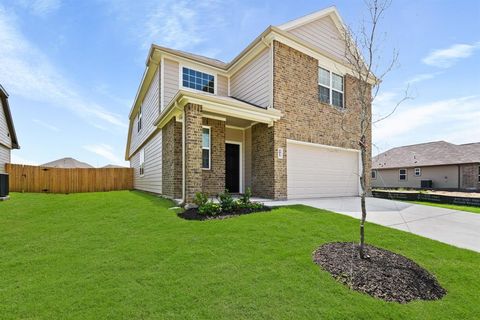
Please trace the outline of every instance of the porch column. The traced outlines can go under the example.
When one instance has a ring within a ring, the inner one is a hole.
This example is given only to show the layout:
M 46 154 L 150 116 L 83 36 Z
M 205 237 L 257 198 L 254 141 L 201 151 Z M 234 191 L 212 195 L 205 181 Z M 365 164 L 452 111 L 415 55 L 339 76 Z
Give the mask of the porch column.
M 185 193 L 185 199 L 186 203 L 192 203 L 196 193 L 202 191 L 202 167 L 201 169 L 202 161 L 202 106 L 195 104 L 188 104 L 184 107 L 185 113 Z

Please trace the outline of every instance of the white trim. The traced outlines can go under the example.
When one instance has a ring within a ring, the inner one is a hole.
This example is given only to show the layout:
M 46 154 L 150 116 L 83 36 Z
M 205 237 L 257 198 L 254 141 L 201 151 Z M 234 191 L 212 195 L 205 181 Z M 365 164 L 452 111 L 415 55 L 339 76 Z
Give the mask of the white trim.
M 414 170 L 414 176 L 417 177 L 421 177 L 422 173 L 422 169 L 419 167 L 415 167 Z M 418 173 L 417 175 L 417 171 L 418 169 Z
M 325 148 L 335 150 L 347 151 L 352 152 L 356 152 L 360 153 L 360 150 L 355 149 L 338 147 L 334 146 L 320 144 L 308 142 L 300 141 L 296 140 L 286 139 L 287 143 L 290 143 L 301 144 L 316 147 Z
M 335 18 L 341 20 L 338 22 L 342 22 L 338 12 L 334 5 L 329 7 L 321 10 L 290 21 L 278 26 L 279 29 L 287 31 L 296 28 L 314 21 L 329 15 L 334 15 Z
M 243 131 L 247 129 L 248 127 L 247 128 L 241 127 L 230 125 L 225 125 L 225 128 L 238 130 L 242 130 Z
M 214 119 L 212 120 L 217 120 L 221 121 L 226 122 L 226 117 L 223 117 L 215 115 L 208 114 L 202 113 L 202 117 L 205 118 Z
M 274 57 L 273 42 L 270 42 L 270 80 L 269 87 L 270 85 L 269 92 L 269 108 L 273 108 L 274 100 Z
M 318 80 L 317 78 L 318 85 L 328 89 L 329 91 L 329 100 L 328 104 L 332 106 L 337 108 L 344 109 L 345 107 L 345 76 L 334 72 L 324 67 L 319 63 L 318 70 Z M 320 69 L 324 69 L 323 70 L 328 72 L 329 74 L 329 84 L 328 88 L 326 85 L 320 83 Z M 333 77 L 334 73 L 337 76 L 342 78 L 342 91 L 333 88 Z M 342 106 L 337 106 L 333 104 L 333 91 L 337 92 L 342 94 Z M 326 103 L 324 102 L 320 100 L 321 104 L 322 103 Z M 319 98 L 320 99 L 320 95 Z
M 228 84 L 227 88 L 228 86 L 227 91 L 227 95 L 230 96 L 231 96 L 230 80 L 231 80 L 230 77 L 230 75 L 228 75 L 227 78 L 227 86 Z
M 211 126 L 203 125 L 202 126 L 202 139 L 201 143 L 202 155 L 202 170 L 211 170 L 211 163 L 212 149 L 211 147 L 212 143 L 212 131 Z M 209 164 L 208 168 L 203 168 L 203 149 L 204 151 L 203 142 L 203 129 L 206 129 L 204 128 L 208 128 L 209 132 L 209 148 L 208 146 L 209 154 Z
M 160 67 L 160 113 L 162 112 L 165 106 L 164 95 L 165 75 L 165 68 L 164 57 L 162 54 L 161 58 Z
M 230 140 L 225 140 L 225 144 L 232 144 L 239 145 L 239 193 L 243 193 L 244 192 L 243 187 L 244 183 L 243 182 L 244 178 L 243 161 L 243 142 L 234 141 Z

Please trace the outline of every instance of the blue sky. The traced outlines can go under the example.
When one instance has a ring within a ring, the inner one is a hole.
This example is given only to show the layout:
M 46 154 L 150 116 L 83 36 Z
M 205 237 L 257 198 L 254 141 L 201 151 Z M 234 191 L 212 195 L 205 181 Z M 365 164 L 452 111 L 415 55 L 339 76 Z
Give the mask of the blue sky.
M 355 28 L 365 12 L 362 1 L 227 1 L 215 0 L 199 1 L 171 0 L 124 1 L 0 0 L 0 82 L 10 94 L 9 99 L 21 148 L 12 153 L 12 162 L 38 164 L 68 156 L 100 166 L 110 163 L 126 164 L 123 160 L 128 124 L 128 114 L 142 75 L 149 46 L 151 42 L 229 61 L 270 24 L 277 25 L 331 5 L 336 5 L 345 22 Z M 374 125 L 374 154 L 395 146 L 438 140 L 460 143 L 480 141 L 480 1 L 398 0 L 393 2 L 380 27 L 386 35 L 381 56 L 387 62 L 394 47 L 400 51 L 399 65 L 384 81 L 374 109 L 375 118 L 387 114 L 409 84 L 410 93 L 415 99 L 402 104 L 394 116 Z

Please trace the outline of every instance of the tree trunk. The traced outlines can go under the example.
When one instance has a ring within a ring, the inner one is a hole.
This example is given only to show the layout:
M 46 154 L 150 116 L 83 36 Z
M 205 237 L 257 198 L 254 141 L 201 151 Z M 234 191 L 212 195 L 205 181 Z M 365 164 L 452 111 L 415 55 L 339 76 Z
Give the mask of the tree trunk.
M 366 161 L 367 152 L 366 143 L 366 139 L 365 135 L 362 135 L 360 141 L 362 168 L 360 179 L 361 189 L 361 210 L 362 212 L 360 228 L 360 240 L 359 253 L 361 259 L 368 258 L 365 254 L 364 250 L 365 242 L 364 238 L 365 230 L 365 223 L 367 214 L 366 205 L 366 179 L 367 175 L 366 168 Z

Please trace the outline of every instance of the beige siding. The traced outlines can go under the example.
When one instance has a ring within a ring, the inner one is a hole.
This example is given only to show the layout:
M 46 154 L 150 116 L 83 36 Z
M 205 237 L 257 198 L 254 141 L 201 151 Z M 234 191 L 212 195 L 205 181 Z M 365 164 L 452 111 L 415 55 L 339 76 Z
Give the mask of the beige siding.
M 293 29 L 289 30 L 289 32 L 303 40 L 322 50 L 323 50 L 341 59 L 344 59 L 345 53 L 345 44 L 342 40 L 341 35 L 330 16 L 317 20 Z
M 216 94 L 220 96 L 228 96 L 228 78 L 224 76 L 220 75 L 218 75 L 217 78 L 217 90 Z
M 11 139 L 9 135 L 9 130 L 7 124 L 6 118 L 1 100 L 0 98 L 0 144 L 2 144 L 6 146 L 11 148 Z
M 138 152 L 130 159 L 130 167 L 134 168 L 134 188 L 140 190 L 161 194 L 162 192 L 162 133 L 160 130 L 152 139 L 148 141 L 144 147 L 144 176 L 139 176 L 139 168 L 140 152 Z
M 230 94 L 234 97 L 262 107 L 268 107 L 270 103 L 271 83 L 271 62 L 270 49 L 266 48 L 260 54 L 247 64 L 230 78 Z
M 0 145 L 0 173 L 4 173 L 5 171 L 5 163 L 9 163 L 11 162 L 10 155 L 10 149 L 9 149 L 2 145 Z
M 164 109 L 175 95 L 179 89 L 179 63 L 175 61 L 167 59 L 164 59 L 164 66 L 165 70 L 164 75 Z
M 225 140 L 240 142 L 243 142 L 243 130 L 231 128 L 226 128 L 225 136 Z
M 448 166 L 441 166 L 425 167 L 421 168 L 421 176 L 417 177 L 414 174 L 414 168 L 407 168 L 407 181 L 399 181 L 399 169 L 387 169 L 377 170 L 377 178 L 372 180 L 372 187 L 393 187 L 416 188 L 420 188 L 421 184 L 421 180 L 433 180 L 433 188 L 458 188 L 458 166 L 454 165 Z
M 155 126 L 153 124 L 154 120 L 158 117 L 159 113 L 159 96 L 160 74 L 158 69 L 157 69 L 150 86 L 145 96 L 144 100 L 142 104 L 142 129 L 138 133 L 137 126 L 137 114 L 135 114 L 135 118 L 133 119 L 133 123 L 131 135 L 130 154 L 131 156 L 137 149 L 151 134 L 155 130 Z

